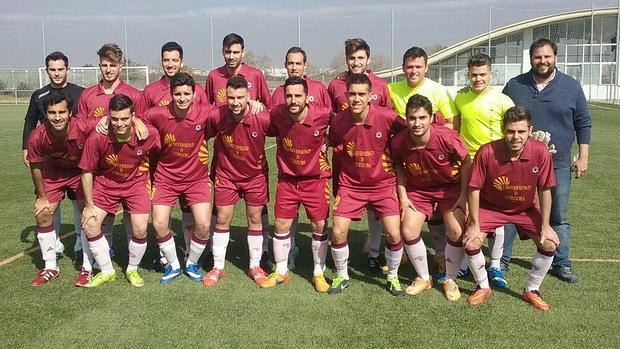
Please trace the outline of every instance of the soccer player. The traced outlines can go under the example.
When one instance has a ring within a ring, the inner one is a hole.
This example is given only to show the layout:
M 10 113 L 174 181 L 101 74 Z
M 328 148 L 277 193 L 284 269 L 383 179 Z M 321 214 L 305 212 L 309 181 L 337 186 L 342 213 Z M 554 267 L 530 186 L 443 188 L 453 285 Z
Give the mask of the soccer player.
M 392 168 L 392 162 L 389 154 L 388 141 L 395 128 L 398 117 L 393 110 L 370 104 L 372 89 L 372 83 L 367 75 L 353 72 L 348 79 L 347 84 L 348 108 L 338 113 L 331 122 L 329 139 L 334 152 L 333 163 L 339 162 L 341 167 L 338 180 L 338 190 L 333 209 L 333 232 L 331 242 L 331 250 L 337 273 L 328 292 L 333 295 L 342 292 L 349 284 L 348 266 L 349 250 L 347 241 L 348 231 L 351 221 L 362 219 L 366 205 L 374 209 L 376 216 L 383 221 L 386 233 L 386 240 L 385 254 L 388 266 L 387 287 L 393 296 L 405 296 L 398 279 L 398 270 L 403 252 L 403 244 L 400 233 L 399 205 L 396 192 L 396 178 Z
M 452 128 L 452 120 L 458 112 L 448 91 L 444 86 L 426 77 L 428 70 L 427 62 L 428 56 L 426 52 L 421 48 L 413 46 L 403 54 L 403 60 L 402 67 L 405 78 L 404 80 L 388 84 L 389 94 L 394 108 L 399 115 L 404 118 L 406 111 L 406 106 L 410 97 L 415 94 L 419 94 L 429 99 L 433 106 L 433 114 L 440 112 L 444 118 L 435 117 L 434 123 Z M 444 254 L 446 243 L 446 236 L 445 227 L 441 221 L 441 215 L 437 214 L 429 218 L 428 226 L 435 252 L 435 261 L 438 271 L 436 277 L 438 281 L 442 281 L 445 277 L 445 261 Z
M 407 294 L 415 295 L 433 287 L 428 269 L 425 244 L 420 235 L 423 224 L 433 213 L 435 204 L 444 219 L 448 236 L 460 236 L 464 228 L 468 178 L 471 165 L 471 161 L 464 143 L 455 131 L 441 126 L 432 125 L 432 103 L 424 96 L 416 94 L 409 98 L 406 110 L 407 129 L 401 131 L 392 138 L 390 149 L 398 179 L 398 189 L 402 221 L 402 232 L 405 250 L 417 273 L 418 277 L 405 290 Z M 454 299 L 454 279 L 448 279 L 443 284 L 447 299 Z M 448 275 L 454 277 L 460 264 L 456 264 Z
M 214 168 L 215 176 L 215 202 L 217 214 L 217 220 L 212 240 L 212 252 L 214 260 L 214 266 L 204 278 L 203 285 L 210 287 L 215 286 L 224 275 L 225 256 L 230 234 L 230 226 L 233 216 L 235 203 L 241 198 L 245 199 L 248 225 L 247 238 L 249 253 L 249 265 L 248 276 L 259 285 L 265 282 L 267 275 L 260 264 L 263 253 L 263 226 L 261 220 L 262 211 L 269 199 L 268 191 L 267 164 L 264 147 L 265 138 L 269 125 L 269 113 L 265 111 L 255 114 L 251 113 L 249 104 L 250 94 L 247 81 L 242 76 L 233 76 L 228 80 L 226 90 L 227 105 L 218 107 L 209 114 L 207 132 L 209 138 L 215 136 L 214 149 L 214 157 L 217 161 Z
M 360 38 L 345 40 L 345 58 L 348 70 L 332 80 L 327 88 L 332 101 L 332 107 L 335 114 L 345 110 L 349 107 L 347 88 L 347 79 L 353 74 L 359 73 L 367 75 L 371 83 L 371 90 L 369 98 L 369 103 L 383 107 L 392 108 L 392 105 L 385 80 L 376 76 L 368 67 L 371 62 L 370 57 L 370 48 L 366 41 Z M 369 248 L 368 265 L 370 271 L 382 274 L 385 270 L 385 259 L 380 254 L 381 236 L 383 231 L 383 227 L 380 220 L 369 210 L 368 221 L 369 235 L 367 243 Z M 333 175 L 334 181 L 334 194 L 338 192 L 337 181 L 340 164 L 334 161 Z
M 132 235 L 128 245 L 129 255 L 126 278 L 133 287 L 141 287 L 145 284 L 138 272 L 138 267 L 147 247 L 147 228 L 151 205 L 149 190 L 151 186 L 149 174 L 149 155 L 160 148 L 159 134 L 153 129 L 149 130 L 149 137 L 139 141 L 132 125 L 135 115 L 133 101 L 127 96 L 119 94 L 111 98 L 109 105 L 109 127 L 112 131 L 107 134 L 92 133 L 86 142 L 79 166 L 82 170 L 82 179 L 85 201 L 82 219 L 88 242 L 90 256 L 95 258 L 101 271 L 83 287 L 97 287 L 116 279 L 116 274 L 112 266 L 108 243 L 101 232 L 101 224 L 106 216 L 115 214 L 122 201 L 131 217 Z
M 187 206 L 191 208 L 195 224 L 185 268 L 185 272 L 192 281 L 202 282 L 202 275 L 197 263 L 208 242 L 211 213 L 211 193 L 208 166 L 208 151 L 205 133 L 209 108 L 195 102 L 195 80 L 187 73 L 178 73 L 171 79 L 170 84 L 173 102 L 167 106 L 160 106 L 150 109 L 144 114 L 144 118 L 158 131 L 161 142 L 161 148 L 154 176 L 152 207 L 153 224 L 158 245 L 169 264 L 164 270 L 164 274 L 160 280 L 163 283 L 169 283 L 182 273 L 176 250 L 175 242 L 170 232 L 169 226 L 170 214 L 178 196 L 184 195 Z
M 511 98 L 518 105 L 522 105 L 529 109 L 533 118 L 533 124 L 536 129 L 551 133 L 551 142 L 556 146 L 557 152 L 553 157 L 554 171 L 558 185 L 551 190 L 552 197 L 551 222 L 553 228 L 559 236 L 561 244 L 557 250 L 553 263 L 552 273 L 565 282 L 574 283 L 579 281 L 573 270 L 569 252 L 571 231 L 568 215 L 568 208 L 571 180 L 571 171 L 575 171 L 575 178 L 581 178 L 587 171 L 592 122 L 582 88 L 578 81 L 556 69 L 557 57 L 557 44 L 547 39 L 540 39 L 531 44 L 529 51 L 531 70 L 512 79 L 506 85 L 503 92 Z M 503 259 L 503 264 L 507 267 L 511 258 L 512 244 L 515 236 L 507 234 Z M 576 138 L 578 146 L 578 157 L 574 162 L 571 158 L 571 147 Z
M 68 82 L 67 77 L 69 69 L 69 62 L 67 57 L 63 52 L 56 51 L 51 53 L 45 58 L 46 72 L 51 82 L 32 94 L 24 122 L 22 144 L 22 152 L 24 164 L 29 167 L 27 156 L 27 146 L 30 133 L 34 130 L 38 123 L 44 123 L 47 119 L 45 108 L 45 102 L 53 91 L 59 91 L 70 97 L 72 101 L 77 102 L 84 88 Z M 76 264 L 81 264 L 79 261 L 82 255 L 81 240 L 80 241 L 81 231 L 79 222 L 80 220 L 80 211 L 74 194 L 70 189 L 66 194 L 71 201 L 73 208 L 73 217 L 76 240 L 74 246 L 74 250 L 76 258 Z M 54 217 L 54 229 L 59 232 L 61 218 L 60 216 L 61 210 L 56 210 Z M 57 252 L 61 253 L 65 250 L 59 238 L 57 239 Z M 75 115 L 77 111 L 77 103 L 73 103 L 71 115 Z
M 319 107 L 308 102 L 309 81 L 300 76 L 292 76 L 287 79 L 284 85 L 285 103 L 277 106 L 271 113 L 271 123 L 269 135 L 276 136 L 277 147 L 276 160 L 278 167 L 278 181 L 275 206 L 275 236 L 273 240 L 273 247 L 276 269 L 261 286 L 267 288 L 288 282 L 289 276 L 287 265 L 292 232 L 290 230 L 293 222 L 297 217 L 300 204 L 303 204 L 312 227 L 312 251 L 314 266 L 312 281 L 316 292 L 327 292 L 330 286 L 325 279 L 323 273 L 327 251 L 327 235 L 325 224 L 329 211 L 329 191 L 328 180 L 331 175 L 331 169 L 324 148 L 331 117 L 331 109 Z
M 454 101 L 459 114 L 454 119 L 454 126 L 459 132 L 466 145 L 472 159 L 476 152 L 482 145 L 503 137 L 502 122 L 505 111 L 515 105 L 508 96 L 493 89 L 491 83 L 493 76 L 490 57 L 483 53 L 477 53 L 468 59 L 468 70 L 469 88 L 457 93 Z M 504 273 L 501 269 L 500 260 L 503 250 L 504 227 L 500 227 L 492 234 L 488 235 L 490 254 L 490 262 L 489 275 L 494 285 L 498 287 L 507 287 Z M 508 229 L 515 229 L 510 225 Z
M 560 243 L 557 235 L 550 225 L 551 199 L 551 189 L 556 183 L 551 156 L 546 145 L 538 140 L 528 139 L 532 129 L 531 116 L 525 107 L 517 106 L 506 111 L 503 122 L 504 137 L 482 146 L 477 152 L 473 162 L 468 191 L 469 217 L 463 243 L 470 268 L 478 287 L 468 298 L 468 302 L 473 305 L 480 305 L 490 298 L 491 294 L 485 269 L 485 261 L 480 248 L 486 233 L 494 231 L 498 227 L 510 223 L 514 223 L 522 239 L 532 238 L 537 248 L 532 260 L 532 267 L 522 297 L 526 301 L 541 311 L 549 310 L 549 306 L 540 295 L 539 290 L 543 280 L 552 263 L 555 251 Z M 538 203 L 535 197 L 538 193 Z
M 83 199 L 83 193 L 80 184 L 80 170 L 78 165 L 87 136 L 95 127 L 96 122 L 71 118 L 73 101 L 70 97 L 62 92 L 53 90 L 48 95 L 44 104 L 47 120 L 31 132 L 28 143 L 26 159 L 29 163 L 36 194 L 36 198 L 33 211 L 37 224 L 37 236 L 45 265 L 44 269 L 40 270 L 30 286 L 40 286 L 57 277 L 59 273 L 56 254 L 56 231 L 52 224 L 52 218 L 65 193 L 69 189 L 74 191 L 81 207 Z

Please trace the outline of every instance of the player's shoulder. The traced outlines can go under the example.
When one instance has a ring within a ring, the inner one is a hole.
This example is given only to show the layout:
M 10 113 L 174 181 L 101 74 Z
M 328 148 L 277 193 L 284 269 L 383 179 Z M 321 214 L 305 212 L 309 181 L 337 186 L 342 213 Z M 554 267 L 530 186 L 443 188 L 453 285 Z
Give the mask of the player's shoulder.
M 346 84 L 347 75 L 346 73 L 342 73 L 332 79 L 329 84 L 329 87 L 333 87 L 342 86 Z
M 311 86 L 315 88 L 326 88 L 323 82 L 318 80 L 316 80 L 306 76 L 305 79 L 309 87 Z M 281 86 L 283 86 L 282 84 Z
M 409 137 L 409 128 L 405 128 L 400 130 L 392 137 L 391 144 L 393 149 L 402 150 L 406 150 L 401 148 L 407 141 Z

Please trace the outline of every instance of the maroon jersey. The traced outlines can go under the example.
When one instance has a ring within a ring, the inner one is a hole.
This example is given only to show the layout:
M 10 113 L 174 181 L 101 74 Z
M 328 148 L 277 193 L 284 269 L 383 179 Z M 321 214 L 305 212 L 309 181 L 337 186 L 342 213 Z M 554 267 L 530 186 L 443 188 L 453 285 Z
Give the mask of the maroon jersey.
M 162 107 L 156 107 L 148 110 L 143 118 L 158 131 L 161 144 L 161 150 L 158 157 L 157 167 L 155 173 L 155 181 L 171 184 L 180 183 L 185 183 L 203 179 L 208 177 L 208 169 L 209 157 L 205 131 L 209 108 L 193 102 L 190 112 L 183 118 L 177 118 L 174 109 L 174 104 Z
M 511 161 L 504 139 L 500 139 L 484 145 L 477 151 L 474 159 L 469 184 L 469 188 L 480 189 L 480 207 L 509 214 L 518 214 L 535 205 L 536 189 L 546 189 L 556 186 L 556 181 L 551 157 L 546 146 L 540 141 L 529 139 L 525 145 L 519 159 Z
M 226 85 L 228 80 L 231 76 L 228 72 L 226 66 L 222 66 L 208 73 L 205 90 L 209 104 L 217 106 L 221 106 L 226 104 Z M 257 100 L 267 106 L 271 104 L 271 99 L 266 81 L 262 72 L 258 69 L 243 63 L 238 75 L 244 77 L 248 83 L 248 87 L 250 94 L 252 100 Z
M 216 137 L 214 142 L 215 176 L 225 178 L 232 181 L 241 181 L 250 179 L 260 175 L 266 175 L 268 171 L 267 161 L 264 148 L 265 139 L 269 125 L 269 114 L 266 110 L 258 114 L 249 114 L 239 122 L 235 121 L 228 106 L 222 106 L 211 111 L 208 118 L 207 138 Z
M 93 120 L 69 118 L 67 128 L 68 128 L 66 137 L 62 139 L 57 139 L 54 135 L 48 122 L 39 125 L 30 135 L 27 148 L 27 160 L 31 163 L 42 163 L 43 174 L 44 178 L 54 178 L 80 176 L 81 171 L 78 165 L 87 139 L 90 132 L 95 128 L 97 121 Z
M 331 115 L 331 109 L 316 107 L 310 104 L 305 119 L 300 123 L 291 118 L 286 105 L 280 105 L 271 111 L 271 123 L 268 135 L 276 137 L 277 148 L 276 159 L 278 167 L 278 178 L 308 179 L 313 178 L 329 178 L 331 174 L 331 168 L 325 152 L 321 150 L 326 143 L 327 131 L 330 123 Z
M 169 81 L 166 80 L 165 75 L 160 79 L 146 86 L 143 91 L 144 105 L 147 110 L 156 106 L 166 106 L 173 101 Z M 209 105 L 204 89 L 201 85 L 197 84 L 195 86 L 195 95 L 194 102 L 200 104 Z
M 390 146 L 392 158 L 395 163 L 401 163 L 406 174 L 407 186 L 407 191 L 418 189 L 427 189 L 435 187 L 441 187 L 447 184 L 455 184 L 460 183 L 461 174 L 460 169 L 462 163 L 469 155 L 464 143 L 456 131 L 438 126 L 431 126 L 429 142 L 423 147 L 419 147 L 414 144 L 411 138 L 409 129 L 402 130 L 392 138 Z
M 109 114 L 109 102 L 114 95 L 123 94 L 131 98 L 135 106 L 134 110 L 137 115 L 141 116 L 145 110 L 143 97 L 141 92 L 137 89 L 127 84 L 121 79 L 119 84 L 111 94 L 105 94 L 101 81 L 98 83 L 85 89 L 81 95 L 78 104 L 78 109 L 76 117 L 89 118 L 94 118 L 98 119 Z
M 331 122 L 329 139 L 333 150 L 333 162 L 338 164 L 339 177 L 338 186 L 359 189 L 377 189 L 395 186 L 396 179 L 392 166 L 392 161 L 389 152 L 388 142 L 399 118 L 393 110 L 377 106 L 370 105 L 367 117 L 363 123 L 356 123 L 351 116 L 349 110 L 342 111 L 335 116 Z
M 331 98 L 333 111 L 336 113 L 348 109 L 347 87 L 346 84 L 347 78 L 351 75 L 350 72 L 346 72 L 335 78 L 329 83 L 328 91 Z M 367 73 L 372 85 L 371 90 L 371 96 L 370 103 L 376 105 L 392 109 L 392 105 L 386 81 L 373 74 L 369 69 Z
M 129 141 L 119 143 L 113 133 L 106 135 L 95 133 L 91 134 L 87 140 L 79 166 L 82 170 L 96 174 L 95 183 L 106 192 L 122 194 L 126 190 L 141 182 L 145 184 L 149 178 L 149 153 L 158 151 L 160 147 L 159 135 L 154 128 L 149 127 L 149 138 L 139 141 L 134 133 Z
M 313 105 L 324 108 L 331 108 L 331 101 L 327 89 L 322 82 L 308 78 L 307 76 L 304 76 L 305 82 L 306 80 L 308 86 L 307 99 L 307 103 Z M 281 104 L 285 104 L 285 94 L 284 85 L 281 85 L 276 88 L 271 98 L 271 103 L 270 108 L 272 109 Z

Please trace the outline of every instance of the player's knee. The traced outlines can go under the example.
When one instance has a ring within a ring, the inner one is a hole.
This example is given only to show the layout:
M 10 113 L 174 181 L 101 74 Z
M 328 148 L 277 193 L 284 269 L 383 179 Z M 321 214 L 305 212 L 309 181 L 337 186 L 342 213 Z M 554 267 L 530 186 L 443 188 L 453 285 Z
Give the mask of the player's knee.
M 153 220 L 152 224 L 155 231 L 158 236 L 164 236 L 168 229 L 168 223 L 163 220 L 157 219 L 153 219 Z
M 205 221 L 201 221 L 203 222 L 196 222 L 194 226 L 194 234 L 201 238 L 208 237 L 209 235 L 210 223 Z
M 550 240 L 546 240 L 544 243 L 540 244 L 539 244 L 538 248 L 542 251 L 548 254 L 554 254 L 556 250 L 557 247 L 554 242 Z
M 143 239 L 147 238 L 147 233 L 146 228 L 145 226 L 144 230 L 139 230 L 133 229 L 132 233 L 132 237 L 136 238 L 137 239 Z
M 38 226 L 42 227 L 51 226 L 53 223 L 53 214 L 48 211 L 49 210 L 45 210 L 41 212 L 35 217 Z
M 454 242 L 456 242 L 461 241 L 462 237 L 462 229 L 458 228 L 453 228 L 455 227 L 450 228 L 446 227 L 446 233 L 448 237 L 448 239 Z

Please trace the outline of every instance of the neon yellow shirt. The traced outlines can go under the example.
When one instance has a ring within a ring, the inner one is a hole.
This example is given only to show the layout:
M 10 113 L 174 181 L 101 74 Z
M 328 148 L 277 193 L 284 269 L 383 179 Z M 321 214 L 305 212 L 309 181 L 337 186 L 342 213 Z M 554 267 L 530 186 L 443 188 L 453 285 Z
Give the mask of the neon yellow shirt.
M 458 92 L 455 98 L 455 103 L 460 115 L 461 124 L 460 129 L 460 134 L 465 143 L 472 158 L 481 145 L 503 137 L 502 122 L 506 110 L 514 106 L 514 104 L 510 98 L 502 93 L 491 88 L 479 94 L 477 94 L 470 90 L 464 93 Z
M 446 87 L 432 80 L 426 78 L 419 85 L 413 88 L 409 87 L 406 80 L 399 81 L 388 84 L 388 88 L 394 109 L 401 117 L 405 118 L 406 109 L 406 105 L 410 97 L 415 94 L 419 94 L 429 99 L 433 105 L 433 114 L 438 110 L 444 115 L 445 119 L 449 120 L 458 115 L 458 111 Z

